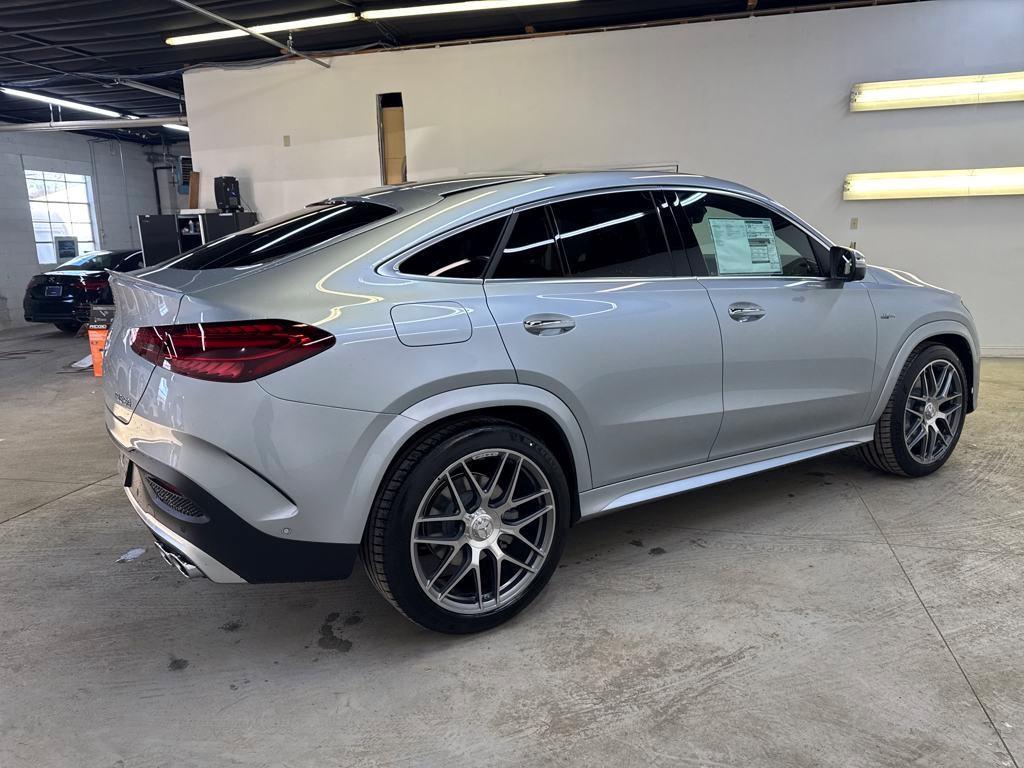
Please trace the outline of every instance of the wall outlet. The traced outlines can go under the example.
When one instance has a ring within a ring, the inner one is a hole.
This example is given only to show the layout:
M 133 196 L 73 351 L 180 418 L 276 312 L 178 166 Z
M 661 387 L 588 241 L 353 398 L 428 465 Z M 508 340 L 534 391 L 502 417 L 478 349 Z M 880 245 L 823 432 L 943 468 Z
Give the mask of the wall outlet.
M 850 230 L 857 230 L 859 225 L 859 217 L 852 217 L 850 220 Z
M 290 135 L 283 135 L 283 146 L 288 147 L 292 146 L 291 145 L 291 139 Z

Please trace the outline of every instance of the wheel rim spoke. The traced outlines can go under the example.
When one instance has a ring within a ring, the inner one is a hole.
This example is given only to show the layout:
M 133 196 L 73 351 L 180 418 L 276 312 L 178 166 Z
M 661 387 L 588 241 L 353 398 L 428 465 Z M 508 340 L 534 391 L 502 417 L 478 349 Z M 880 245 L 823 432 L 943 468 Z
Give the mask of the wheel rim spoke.
M 526 591 L 545 563 L 555 535 L 556 512 L 551 484 L 539 466 L 525 455 L 510 449 L 480 450 L 460 458 L 439 474 L 422 499 L 414 520 L 410 548 L 414 572 L 424 593 L 443 608 L 462 614 L 484 613 L 507 607 Z M 474 496 L 472 503 L 463 495 L 470 491 Z M 517 518 L 507 521 L 504 516 Z
M 946 455 L 955 441 L 961 423 L 964 386 L 958 369 L 948 360 L 940 359 L 927 364 L 918 374 L 910 389 L 904 409 L 904 444 L 907 450 L 916 461 L 927 464 L 938 460 Z

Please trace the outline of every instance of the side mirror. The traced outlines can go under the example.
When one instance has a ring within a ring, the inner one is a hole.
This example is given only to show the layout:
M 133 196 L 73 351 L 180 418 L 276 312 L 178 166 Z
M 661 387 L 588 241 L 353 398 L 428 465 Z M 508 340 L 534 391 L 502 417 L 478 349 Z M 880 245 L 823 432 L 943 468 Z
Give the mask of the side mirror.
M 829 264 L 830 272 L 829 277 L 834 280 L 849 281 L 863 280 L 866 273 L 866 262 L 864 256 L 859 251 L 842 246 L 831 246 L 829 254 Z

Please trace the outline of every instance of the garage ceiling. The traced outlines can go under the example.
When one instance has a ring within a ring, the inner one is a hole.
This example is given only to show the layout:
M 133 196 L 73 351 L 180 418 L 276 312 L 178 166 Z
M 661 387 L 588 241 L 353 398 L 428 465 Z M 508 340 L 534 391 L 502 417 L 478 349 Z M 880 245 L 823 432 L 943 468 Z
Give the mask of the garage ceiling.
M 205 63 L 258 61 L 282 56 L 269 45 L 250 37 L 181 46 L 167 46 L 165 37 L 227 29 L 169 0 L 135 0 L 118 6 L 116 15 L 109 0 L 4 0 L 0 9 L 0 84 L 143 117 L 178 115 L 178 100 L 112 82 L 115 76 L 181 93 L 183 70 Z M 854 5 L 870 5 L 909 0 L 632 0 L 586 0 L 564 4 L 355 22 L 292 32 L 292 46 L 305 53 L 388 48 L 475 39 L 564 32 L 623 25 L 821 10 Z M 198 6 L 246 26 L 315 16 L 419 4 L 403 0 L 343 2 L 336 0 L 194 0 Z M 0 94 L 0 122 L 42 122 L 52 119 L 49 105 Z M 119 137 L 147 143 L 182 140 L 183 134 L 158 128 L 117 131 Z M 84 119 L 89 115 L 67 111 L 62 119 Z M 286 31 L 271 35 L 282 43 L 289 38 Z

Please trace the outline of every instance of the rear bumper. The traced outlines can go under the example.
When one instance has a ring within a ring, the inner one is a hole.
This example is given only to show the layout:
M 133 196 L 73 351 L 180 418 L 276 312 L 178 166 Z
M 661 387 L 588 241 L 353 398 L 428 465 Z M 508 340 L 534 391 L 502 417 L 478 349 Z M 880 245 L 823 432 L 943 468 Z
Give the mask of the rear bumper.
M 29 322 L 64 322 L 76 320 L 76 303 L 74 299 L 69 297 L 59 299 L 55 298 L 47 299 L 34 299 L 27 296 L 23 301 L 24 319 Z
M 272 536 L 255 529 L 222 503 L 183 475 L 136 451 L 122 450 L 121 462 L 125 490 L 134 509 L 157 540 L 165 559 L 188 576 L 201 574 L 218 583 L 261 583 L 330 580 L 343 579 L 351 574 L 359 545 L 301 541 Z

